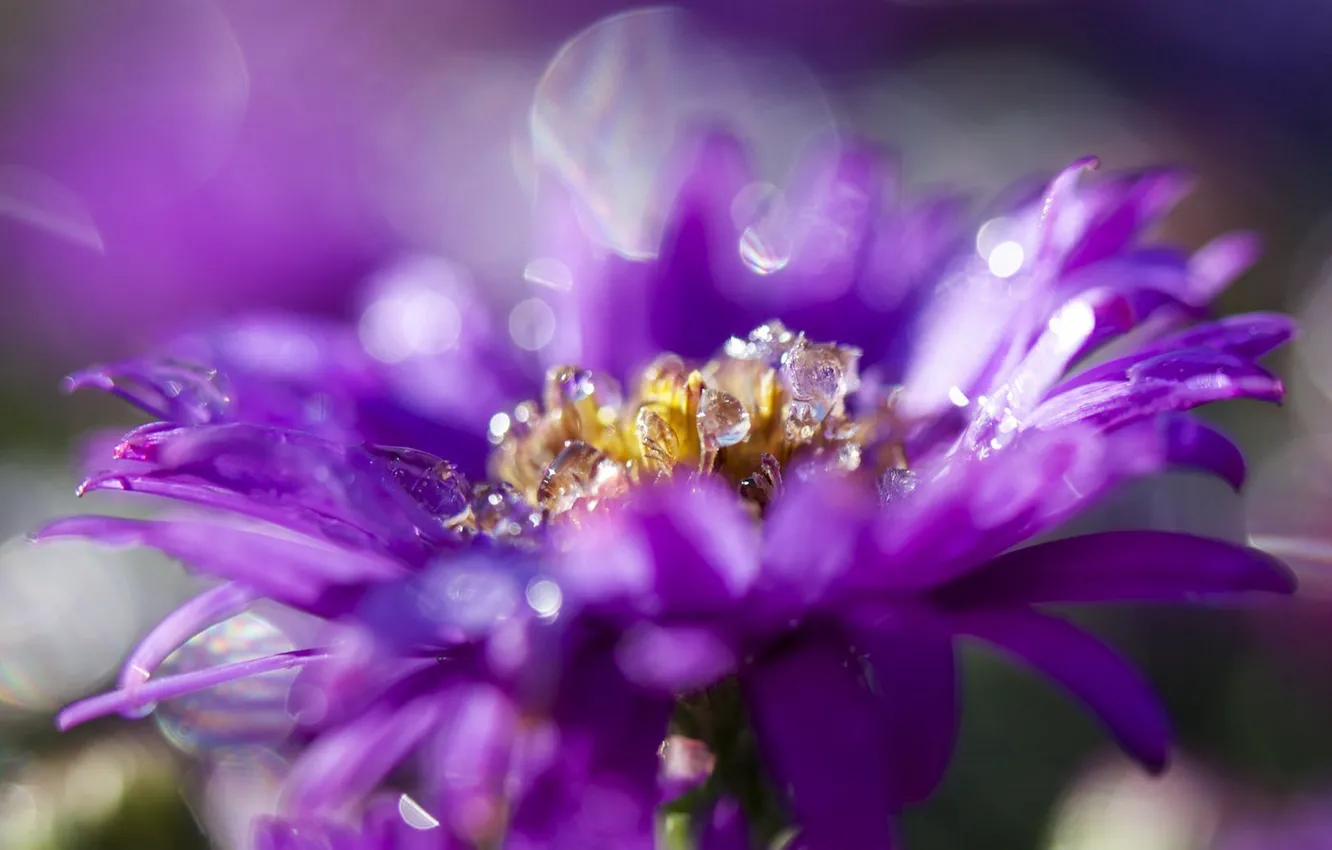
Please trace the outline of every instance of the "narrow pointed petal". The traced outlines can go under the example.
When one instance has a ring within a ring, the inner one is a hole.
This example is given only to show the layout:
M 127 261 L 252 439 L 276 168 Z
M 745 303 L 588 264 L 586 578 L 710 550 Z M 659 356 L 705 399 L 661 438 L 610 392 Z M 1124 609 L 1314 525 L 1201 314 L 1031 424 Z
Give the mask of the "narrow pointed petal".
M 1053 391 L 1054 396 L 1088 384 L 1107 381 L 1123 381 L 1163 355 L 1175 355 L 1196 351 L 1209 352 L 1218 363 L 1233 363 L 1257 360 L 1291 340 L 1297 331 L 1294 321 L 1290 316 L 1266 313 L 1252 313 L 1233 316 L 1189 328 L 1158 339 L 1130 354 L 1083 371 L 1063 382 Z
M 1192 468 L 1212 473 L 1223 479 L 1236 491 L 1242 490 L 1246 477 L 1246 463 L 1242 452 L 1227 436 L 1206 423 L 1187 415 L 1180 414 L 1166 417 L 1159 423 L 1165 461 L 1172 466 Z
M 170 613 L 141 640 L 123 665 L 118 684 L 121 689 L 128 689 L 148 681 L 159 665 L 175 650 L 201 632 L 247 609 L 258 595 L 253 589 L 233 582 L 229 582 L 213 588 L 191 599 Z
M 1256 591 L 1288 594 L 1295 592 L 1295 575 L 1279 560 L 1258 550 L 1191 535 L 1157 531 L 1113 531 L 1067 538 L 1024 548 L 1001 555 L 982 568 L 941 590 L 940 597 L 957 606 L 1064 603 L 1129 602 L 1187 602 L 1202 597 Z
M 1171 741 L 1170 721 L 1150 687 L 1129 664 L 1100 641 L 1063 620 L 1023 609 L 957 613 L 948 618 L 956 633 L 980 638 L 1048 677 L 1077 698 L 1096 714 L 1125 751 L 1154 773 L 1165 768 Z
M 1190 300 L 1196 304 L 1207 304 L 1213 300 L 1238 277 L 1250 268 L 1256 262 L 1262 251 L 1261 239 L 1252 232 L 1234 232 L 1217 237 L 1195 252 L 1189 262 L 1190 280 Z
M 64 730 L 113 713 L 133 712 L 160 701 L 174 698 L 239 679 L 282 670 L 297 668 L 329 658 L 328 653 L 321 649 L 304 649 L 223 665 L 202 670 L 151 680 L 135 686 L 90 698 L 70 705 L 57 715 L 57 726 Z
M 1234 355 L 1200 348 L 1166 353 L 1135 363 L 1122 378 L 1082 382 L 1072 389 L 1062 389 L 1036 409 L 1026 423 L 1030 427 L 1048 429 L 1083 422 L 1109 429 L 1119 427 L 1163 413 L 1182 412 L 1211 402 L 1241 398 L 1278 402 L 1284 398 L 1285 390 L 1282 382 L 1268 371 Z
M 95 367 L 72 374 L 65 380 L 64 389 L 69 392 L 89 387 L 108 392 L 138 407 L 156 418 L 177 424 L 194 425 L 227 420 L 232 411 L 232 400 L 224 379 L 215 369 L 172 360 L 143 360 L 109 366 Z

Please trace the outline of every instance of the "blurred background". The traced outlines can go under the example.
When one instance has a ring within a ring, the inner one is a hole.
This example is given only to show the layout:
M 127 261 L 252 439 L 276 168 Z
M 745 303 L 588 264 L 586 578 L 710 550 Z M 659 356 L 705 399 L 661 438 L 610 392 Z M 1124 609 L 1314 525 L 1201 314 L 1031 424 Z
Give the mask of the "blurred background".
M 1219 312 L 1272 308 L 1301 314 L 1305 336 L 1279 363 L 1292 397 L 1283 409 L 1236 404 L 1208 414 L 1237 436 L 1251 458 L 1252 480 L 1243 498 L 1184 475 L 1133 489 L 1087 523 L 1138 523 L 1251 540 L 1292 559 L 1307 579 L 1301 599 L 1242 610 L 1128 610 L 1099 613 L 1092 624 L 1140 662 L 1167 701 L 1181 740 L 1175 771 L 1155 781 L 1118 762 L 1092 724 L 1054 692 L 984 655 L 968 659 L 968 708 L 959 755 L 940 794 L 906 818 L 912 849 L 1205 850 L 1332 846 L 1332 583 L 1320 574 L 1332 547 L 1332 325 L 1332 4 L 1223 0 L 717 0 L 638 9 L 608 0 L 402 0 L 374 5 L 353 0 L 2 0 L 0 7 L 0 534 L 0 713 L 0 849 L 23 850 L 246 848 L 248 816 L 270 809 L 283 761 L 267 741 L 230 736 L 210 701 L 163 705 L 144 723 L 110 722 L 57 736 L 52 710 L 108 684 L 133 641 L 195 586 L 177 564 L 145 554 L 99 552 L 74 543 L 32 548 L 23 535 L 48 516 L 116 504 L 81 505 L 73 495 L 88 433 L 137 421 L 116 403 L 58 391 L 69 369 L 133 352 L 186 324 L 245 310 L 293 309 L 355 321 L 375 355 L 392 361 L 409 327 L 381 296 L 405 270 L 428 268 L 500 303 L 559 282 L 560 265 L 540 262 L 532 211 L 538 172 L 554 170 L 579 191 L 603 246 L 628 258 L 650 258 L 663 223 L 647 201 L 677 126 L 701 116 L 725 121 L 749 146 L 764 186 L 775 193 L 813 138 L 866 136 L 899 152 L 903 195 L 942 185 L 985 194 L 1095 152 L 1109 170 L 1175 162 L 1198 173 L 1198 188 L 1164 224 L 1165 235 L 1193 248 L 1230 227 L 1261 232 L 1266 256 L 1222 298 Z M 182 663 L 287 648 L 282 618 L 254 612 L 192 642 Z M 230 706 L 280 738 L 281 702 L 263 691 L 232 693 Z M 509 315 L 518 344 L 541 335 L 543 315 Z

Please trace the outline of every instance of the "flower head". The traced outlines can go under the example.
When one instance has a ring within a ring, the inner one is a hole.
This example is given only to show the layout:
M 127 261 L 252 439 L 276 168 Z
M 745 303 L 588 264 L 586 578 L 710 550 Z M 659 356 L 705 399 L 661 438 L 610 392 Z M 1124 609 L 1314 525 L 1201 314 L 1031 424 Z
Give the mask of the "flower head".
M 1084 188 L 1081 161 L 984 227 L 983 252 L 918 237 L 929 211 L 857 218 L 844 254 L 794 253 L 761 297 L 727 308 L 723 281 L 691 242 L 623 278 L 640 306 L 681 289 L 695 297 L 649 334 L 631 323 L 623 347 L 606 345 L 622 316 L 575 287 L 563 309 L 584 319 L 556 353 L 587 356 L 550 365 L 533 399 L 482 414 L 476 399 L 508 393 L 524 360 L 460 384 L 457 364 L 486 365 L 494 339 L 469 339 L 450 354 L 445 391 L 402 391 L 429 370 L 374 362 L 337 327 L 301 336 L 303 358 L 229 359 L 225 342 L 249 331 L 217 334 L 203 372 L 156 360 L 94 370 L 77 379 L 119 392 L 165 420 L 130 432 L 116 449 L 116 468 L 93 476 L 84 488 L 140 491 L 215 509 L 214 515 L 153 521 L 74 517 L 45 531 L 157 547 L 226 582 L 170 616 L 131 658 L 120 690 L 67 709 L 62 722 L 133 709 L 235 677 L 300 666 L 300 683 L 322 696 L 287 792 L 293 823 L 264 833 L 275 849 L 376 791 L 403 761 L 445 841 L 524 848 L 652 847 L 658 805 L 688 814 L 707 847 L 771 839 L 791 825 L 807 848 L 888 847 L 895 812 L 931 793 L 949 763 L 959 715 L 955 642 L 978 638 L 1049 677 L 1088 706 L 1128 752 L 1154 770 L 1168 759 L 1169 724 L 1143 680 L 1114 652 L 1043 606 L 1123 600 L 1176 602 L 1252 590 L 1290 592 L 1294 583 L 1282 564 L 1254 550 L 1186 535 L 1132 530 L 1033 543 L 1125 480 L 1185 464 L 1242 484 L 1244 460 L 1230 440 L 1184 412 L 1211 401 L 1243 397 L 1278 401 L 1283 386 L 1257 362 L 1294 332 L 1285 316 L 1251 315 L 1197 324 L 1210 298 L 1252 259 L 1251 241 L 1230 236 L 1192 256 L 1135 241 L 1182 191 L 1172 171 L 1114 177 Z M 149 674 L 177 644 L 262 597 L 328 620 L 327 645 L 164 679 Z M 443 422 L 455 430 L 471 421 L 490 444 L 484 482 L 451 462 Z M 683 746 L 708 754 L 683 791 L 669 756 Z M 689 317 L 728 329 L 701 357 Z M 406 448 L 381 436 L 407 424 L 429 439 Z M 908 276 L 882 257 L 927 254 Z M 752 307 L 779 318 L 730 330 Z M 871 300 L 895 274 L 900 298 Z M 841 220 L 813 202 L 805 221 Z M 648 354 L 648 340 L 681 352 Z

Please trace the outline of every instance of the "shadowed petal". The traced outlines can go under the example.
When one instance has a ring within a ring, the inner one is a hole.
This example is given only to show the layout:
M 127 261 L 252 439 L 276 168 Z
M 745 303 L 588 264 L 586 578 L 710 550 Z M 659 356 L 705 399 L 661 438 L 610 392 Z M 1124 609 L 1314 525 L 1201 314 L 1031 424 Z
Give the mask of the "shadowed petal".
M 921 802 L 932 794 L 942 779 L 952 758 L 959 729 L 958 676 L 951 636 L 924 629 L 876 629 L 860 628 L 855 631 L 856 648 L 864 653 L 871 669 L 873 689 L 881 696 L 884 728 L 890 742 L 888 750 L 896 796 L 903 803 Z
M 493 843 L 503 832 L 509 769 L 521 719 L 511 699 L 494 685 L 479 681 L 463 681 L 434 697 L 445 705 L 443 719 L 425 747 L 423 769 L 435 812 L 448 825 L 448 831 L 478 845 Z
M 741 678 L 766 773 L 786 794 L 790 813 L 801 826 L 805 843 L 812 850 L 877 850 L 891 844 L 890 817 L 897 808 L 890 760 L 892 739 L 885 720 L 882 699 L 871 692 L 864 678 L 860 662 L 848 649 L 833 640 L 812 635 L 743 671 Z
M 707 479 L 695 485 L 675 483 L 647 488 L 634 494 L 621 510 L 588 520 L 565 540 L 557 573 L 558 580 L 586 603 L 669 617 L 684 617 L 734 609 L 735 601 L 743 597 L 759 574 L 759 536 L 735 494 Z
M 1137 601 L 1187 602 L 1212 594 L 1222 595 L 1250 591 L 1292 593 L 1295 589 L 1295 576 L 1283 563 L 1259 550 L 1185 534 L 1157 531 L 1112 531 L 1069 538 L 1036 545 L 1001 555 L 985 566 L 941 590 L 941 598 L 958 606 Z

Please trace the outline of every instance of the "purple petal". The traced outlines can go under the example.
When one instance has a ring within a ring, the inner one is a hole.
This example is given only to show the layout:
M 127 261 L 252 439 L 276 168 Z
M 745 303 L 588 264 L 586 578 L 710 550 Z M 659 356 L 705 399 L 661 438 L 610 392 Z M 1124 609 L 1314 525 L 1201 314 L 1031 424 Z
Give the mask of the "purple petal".
M 640 686 L 667 694 L 676 694 L 703 689 L 720 680 L 733 671 L 737 660 L 735 649 L 712 629 L 701 626 L 664 626 L 644 622 L 632 627 L 620 640 L 615 651 L 616 662 L 628 681 Z
M 1289 594 L 1295 592 L 1295 575 L 1277 559 L 1256 549 L 1189 535 L 1155 531 L 1114 531 L 1061 539 L 1007 553 L 942 590 L 940 597 L 959 607 L 1021 604 L 1167 601 L 1184 602 L 1203 596 L 1258 591 Z
M 1143 363 L 1153 361 L 1163 355 L 1178 354 L 1188 350 L 1208 350 L 1222 362 L 1232 362 L 1236 359 L 1247 361 L 1256 360 L 1291 340 L 1297 331 L 1292 317 L 1279 314 L 1252 313 L 1233 316 L 1200 325 L 1163 337 L 1124 357 L 1101 364 L 1071 377 L 1054 390 L 1055 395 L 1095 382 L 1125 380 Z
M 253 589 L 235 583 L 229 582 L 213 588 L 191 599 L 173 611 L 155 626 L 131 653 L 122 668 L 118 683 L 121 690 L 128 690 L 148 680 L 156 669 L 172 652 L 203 631 L 245 610 L 258 596 Z
M 1238 491 L 1242 488 L 1246 477 L 1246 463 L 1242 452 L 1229 438 L 1211 426 L 1187 415 L 1180 414 L 1164 417 L 1159 424 L 1166 462 L 1173 466 L 1196 468 L 1217 475 Z
M 423 541 L 451 546 L 457 538 L 397 483 L 388 464 L 358 448 L 349 448 L 297 432 L 238 423 L 133 433 L 118 449 L 119 455 L 152 465 L 147 471 L 97 476 L 85 483 L 84 490 L 111 489 L 146 492 L 231 510 L 305 531 L 363 544 L 367 535 L 407 559 L 418 559 L 424 555 Z
M 305 649 L 222 665 L 202 670 L 151 680 L 131 687 L 90 698 L 70 705 L 57 716 L 57 727 L 64 730 L 113 713 L 133 713 L 162 700 L 171 699 L 238 679 L 300 667 L 329 658 L 328 652 L 320 649 Z
M 1284 387 L 1280 380 L 1264 369 L 1234 355 L 1203 348 L 1194 348 L 1167 353 L 1133 363 L 1122 378 L 1079 383 L 1074 389 L 1061 389 L 1033 413 L 1025 423 L 1028 427 L 1048 429 L 1079 422 L 1092 423 L 1107 429 L 1115 428 L 1159 414 L 1184 411 L 1211 402 L 1240 398 L 1279 402 L 1284 396 Z
M 445 705 L 444 718 L 425 749 L 424 775 L 434 810 L 448 826 L 450 832 L 478 845 L 493 843 L 503 833 L 508 774 L 521 719 L 510 697 L 493 685 L 481 682 L 464 681 L 435 697 Z
M 580 850 L 590 847 L 613 847 L 628 850 L 651 850 L 654 845 L 654 812 L 658 796 L 658 750 L 665 737 L 674 700 L 652 697 L 626 683 L 606 654 L 591 650 L 569 662 L 546 734 L 535 728 L 527 737 L 520 774 L 531 777 L 513 814 L 507 847 L 519 850 Z
M 852 599 L 862 591 L 918 591 L 944 583 L 1028 537 L 1032 528 L 1047 521 L 1048 516 L 1074 510 L 1099 497 L 1116 480 L 1112 439 L 1091 428 L 1083 427 L 1047 432 L 1022 432 L 1009 444 L 984 456 L 955 455 L 937 469 L 921 468 L 921 483 L 907 498 L 887 504 L 876 521 L 875 534 L 858 550 L 856 566 L 838 590 Z M 1122 461 L 1143 464 L 1141 456 L 1130 453 Z
M 1092 214 L 1075 244 L 1070 245 L 1062 269 L 1067 272 L 1122 251 L 1149 226 L 1161 218 L 1191 190 L 1193 183 L 1192 176 L 1177 169 L 1157 168 L 1134 174 L 1118 175 L 1083 191 L 1083 199 Z
M 952 758 L 959 729 L 958 677 L 951 637 L 922 629 L 860 628 L 855 631 L 856 647 L 864 653 L 871 669 L 874 688 L 882 696 L 883 726 L 890 741 L 888 751 L 897 799 L 904 803 L 922 802 L 932 794 L 942 779 Z
M 154 417 L 177 424 L 195 425 L 228 420 L 232 410 L 232 401 L 224 379 L 215 369 L 171 360 L 146 360 L 92 368 L 75 373 L 66 378 L 64 388 L 69 392 L 86 388 L 94 388 L 108 392 L 140 408 Z
M 392 579 L 404 575 L 404 566 L 374 553 L 324 545 L 310 538 L 285 537 L 211 522 L 142 520 L 81 515 L 54 522 L 36 535 L 41 539 L 64 536 L 80 536 L 111 545 L 132 545 L 152 547 L 181 560 L 199 572 L 228 579 L 279 601 L 320 616 L 333 617 L 345 612 L 358 596 L 358 586 Z
M 1097 715 L 1120 744 L 1132 756 L 1154 773 L 1165 768 L 1171 736 L 1168 718 L 1148 684 L 1126 662 L 1097 639 L 1062 620 L 1027 610 L 981 611 L 949 614 L 947 618 L 955 632 L 984 640 L 1054 680 Z
M 1217 237 L 1194 253 L 1189 263 L 1190 280 L 1189 299 L 1194 304 L 1207 304 L 1214 300 L 1232 281 L 1251 267 L 1261 254 L 1262 244 L 1258 236 L 1248 232 L 1234 232 Z
M 622 510 L 590 519 L 567 540 L 556 575 L 559 583 L 585 602 L 668 616 L 689 616 L 733 609 L 734 603 L 748 592 L 759 572 L 758 532 L 734 493 L 707 480 L 693 486 L 682 482 L 648 488 L 636 493 Z
M 398 681 L 370 705 L 364 713 L 319 738 L 303 752 L 289 774 L 286 789 L 286 803 L 293 811 L 312 814 L 335 810 L 341 805 L 361 798 L 376 788 L 382 780 L 440 725 L 446 716 L 447 703 L 439 699 L 438 689 L 450 673 L 443 664 L 436 664 Z
M 868 688 L 859 659 L 833 639 L 808 634 L 804 639 L 743 671 L 741 681 L 766 773 L 786 793 L 789 810 L 810 848 L 821 850 L 867 850 L 891 845 L 890 817 L 896 809 L 894 780 L 890 761 L 892 737 L 885 722 L 883 700 Z
M 1058 173 L 1049 184 L 1040 204 L 1038 229 L 1039 239 L 1035 255 L 1035 259 L 1039 267 L 1046 268 L 1069 251 L 1072 239 L 1079 237 L 1085 233 L 1087 211 L 1085 194 L 1079 190 L 1079 181 L 1085 171 L 1099 169 L 1101 160 L 1092 155 L 1075 161 Z
M 824 599 L 829 590 L 852 564 L 861 535 L 875 516 L 875 504 L 862 487 L 840 475 L 819 475 L 791 482 L 772 506 L 763 526 L 762 556 L 763 566 L 752 605 L 763 610 L 752 613 L 786 618 L 803 613 L 811 605 Z

